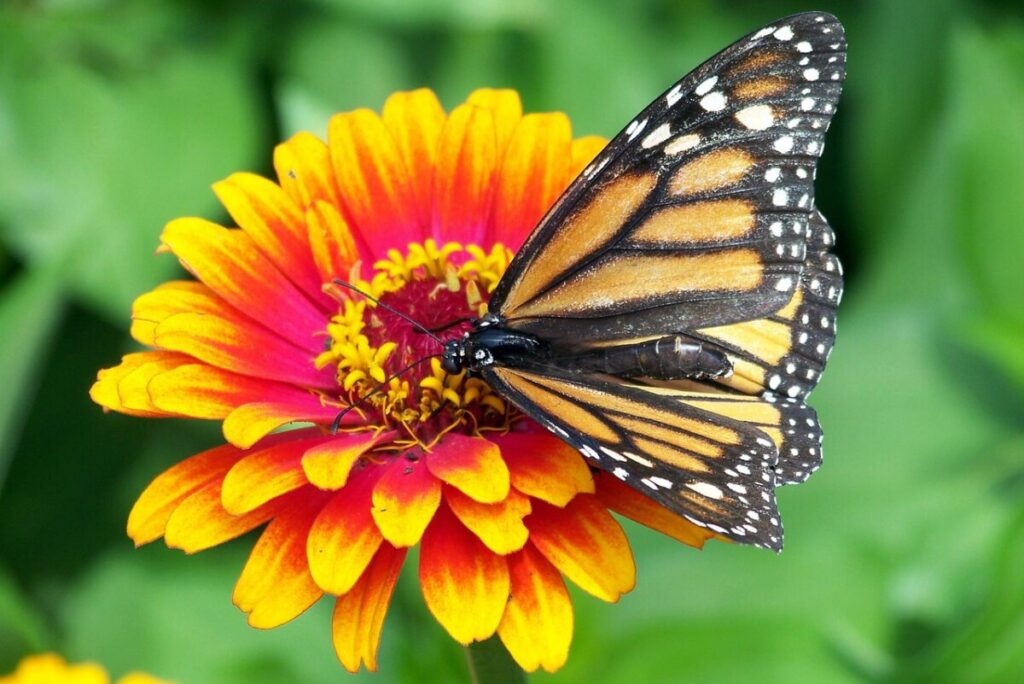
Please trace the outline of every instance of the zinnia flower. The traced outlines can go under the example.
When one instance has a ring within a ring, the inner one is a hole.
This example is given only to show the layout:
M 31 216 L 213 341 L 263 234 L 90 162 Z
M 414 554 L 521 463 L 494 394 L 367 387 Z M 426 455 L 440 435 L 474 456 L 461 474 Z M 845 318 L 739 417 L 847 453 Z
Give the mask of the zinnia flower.
M 111 680 L 105 669 L 98 664 L 92 663 L 69 664 L 61 656 L 51 653 L 47 653 L 24 657 L 14 672 L 6 676 L 0 676 L 0 684 L 110 684 Z M 127 674 L 117 680 L 117 684 L 171 684 L 163 680 L 158 679 L 146 674 L 136 672 Z
M 131 334 L 151 350 L 126 355 L 119 366 L 101 371 L 90 395 L 103 407 L 136 416 L 221 419 L 227 444 L 193 456 L 162 473 L 143 493 L 129 516 L 128 533 L 138 545 L 163 537 L 167 544 L 192 554 L 266 524 L 236 585 L 233 598 L 254 627 L 269 628 L 290 621 L 327 593 L 336 596 L 332 641 L 346 669 L 374 668 L 382 624 L 406 551 L 419 543 L 419 580 L 428 610 L 462 645 L 497 635 L 525 670 L 556 670 L 566 661 L 574 618 L 563 577 L 600 599 L 613 602 L 634 586 L 635 569 L 627 539 L 609 509 L 698 547 L 711 536 L 615 480 L 592 471 L 578 453 L 522 415 L 479 379 L 442 372 L 437 341 L 415 329 L 398 311 L 449 339 L 461 335 L 480 314 L 514 251 L 560 193 L 606 142 L 594 136 L 573 140 L 569 120 L 561 113 L 523 115 L 515 91 L 480 89 L 447 115 L 430 90 L 395 93 L 379 115 L 366 109 L 336 115 L 329 122 L 327 142 L 301 132 L 274 150 L 277 183 L 248 173 L 234 174 L 213 188 L 239 228 L 226 228 L 198 218 L 179 218 L 165 226 L 161 250 L 175 255 L 197 280 L 169 282 L 136 299 Z M 335 280 L 347 282 L 388 306 L 379 306 Z M 331 424 L 347 408 L 336 431 Z

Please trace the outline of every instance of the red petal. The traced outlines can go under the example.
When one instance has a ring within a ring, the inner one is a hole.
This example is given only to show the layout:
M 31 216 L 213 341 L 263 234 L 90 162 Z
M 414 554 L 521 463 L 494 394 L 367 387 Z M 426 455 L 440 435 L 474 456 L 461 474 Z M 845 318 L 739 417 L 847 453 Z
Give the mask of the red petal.
M 389 248 L 420 240 L 421 232 L 415 216 L 415 200 L 406 169 L 393 139 L 378 115 L 366 108 L 335 116 L 329 121 L 328 136 L 332 163 L 337 182 L 356 233 L 370 251 L 371 259 L 383 257 Z
M 173 412 L 164 411 L 153 405 L 148 392 L 148 383 L 154 376 L 194 362 L 193 358 L 175 352 L 149 351 L 125 355 L 120 365 L 99 371 L 96 381 L 90 390 L 90 399 L 105 408 L 127 414 L 145 417 L 163 417 L 179 415 Z
M 565 188 L 570 179 L 571 126 L 568 117 L 560 113 L 547 114 L 529 114 L 522 118 L 509 143 L 497 182 L 493 231 L 489 242 L 501 242 L 515 251 Z
M 392 437 L 394 432 L 361 432 L 348 434 L 339 434 L 325 442 L 306 451 L 302 458 L 302 467 L 309 482 L 321 489 L 328 490 L 338 490 L 345 486 L 351 470 L 360 457 L 375 445 Z
M 504 557 L 491 552 L 471 533 L 463 527 L 446 507 L 442 505 L 424 535 L 421 545 L 419 575 L 426 606 L 452 637 L 464 645 L 490 637 L 496 630 L 508 601 L 510 584 L 508 567 Z
M 433 198 L 432 237 L 481 244 L 485 236 L 491 213 L 498 160 L 494 116 L 491 110 L 469 105 L 462 105 L 454 109 L 446 122 L 439 144 Z
M 320 290 L 320 279 L 312 261 L 303 210 L 275 183 L 254 174 L 237 173 L 214 185 L 214 191 L 235 222 L 250 236 L 257 247 L 287 278 L 317 301 L 326 304 L 330 301 Z
M 511 596 L 497 632 L 511 655 L 524 670 L 531 672 L 540 667 L 549 672 L 554 672 L 565 664 L 573 634 L 574 618 L 570 598 L 560 573 L 534 546 L 528 544 L 523 550 L 507 557 L 511 581 Z
M 479 503 L 451 487 L 445 487 L 445 500 L 451 510 L 467 528 L 471 530 L 490 550 L 503 555 L 522 549 L 529 536 L 529 532 L 522 519 L 531 512 L 530 497 L 511 489 L 507 498 L 500 502 L 492 504 Z
M 185 499 L 174 511 L 167 522 L 164 536 L 167 547 L 180 549 L 190 554 L 216 546 L 242 535 L 263 524 L 287 506 L 284 502 L 274 501 L 240 516 L 227 513 L 221 502 L 221 480 L 214 480 Z
M 226 510 L 237 515 L 246 513 L 271 500 L 307 484 L 301 465 L 302 456 L 307 450 L 325 442 L 329 437 L 319 436 L 305 440 L 297 435 L 291 439 L 265 448 L 250 451 L 229 470 L 223 481 L 222 501 Z
M 448 434 L 425 458 L 430 472 L 442 481 L 455 487 L 474 499 L 482 503 L 493 503 L 503 500 L 508 494 L 510 486 L 509 471 L 496 444 L 486 439 L 470 437 L 456 434 Z
M 406 550 L 397 550 L 384 542 L 355 586 L 337 600 L 332 621 L 333 644 L 338 658 L 347 670 L 354 673 L 358 671 L 361 663 L 365 663 L 367 670 L 374 671 L 378 668 L 376 659 L 381 631 L 391 597 L 406 555 Z
M 306 557 L 306 539 L 313 521 L 325 498 L 311 492 L 302 500 L 295 496 L 289 507 L 278 515 L 263 533 L 255 545 L 236 585 L 232 601 L 243 611 L 249 614 L 249 624 L 255 628 L 269 629 L 285 623 L 297 617 L 319 599 L 323 593 L 312 579 Z
M 417 544 L 437 509 L 441 499 L 441 484 L 428 470 L 422 459 L 415 461 L 400 456 L 387 466 L 384 474 L 374 489 L 372 515 L 383 536 L 396 547 L 408 547 Z
M 323 201 L 335 206 L 340 206 L 341 200 L 336 185 L 328 148 L 324 142 L 309 132 L 300 132 L 278 145 L 274 151 L 274 166 L 281 186 L 301 210 L 307 209 L 318 201 Z
M 370 513 L 372 490 L 381 469 L 376 466 L 367 466 L 352 476 L 348 484 L 336 494 L 317 516 L 308 538 L 307 553 L 312 574 L 317 584 L 325 591 L 340 595 L 349 591 L 356 583 L 381 545 L 382 537 Z
M 319 336 L 326 324 L 326 318 L 296 286 L 292 284 L 256 246 L 252 238 L 240 230 L 230 230 L 200 219 L 184 218 L 172 221 L 165 228 L 160 240 L 172 250 L 186 268 L 236 309 L 243 312 L 311 354 L 311 358 L 321 351 L 322 340 Z
M 632 589 L 635 583 L 635 567 L 628 541 L 621 527 L 593 495 L 582 494 L 576 497 L 563 509 L 535 500 L 533 513 L 525 520 L 530 532 L 530 541 L 564 574 L 582 589 L 603 600 L 611 602 L 617 601 L 620 595 Z
M 415 199 L 417 220 L 421 229 L 421 236 L 426 237 L 431 218 L 432 200 L 431 195 L 438 142 L 446 119 L 445 113 L 435 94 L 428 89 L 422 88 L 412 91 L 395 93 L 388 97 L 382 112 L 382 118 L 396 144 L 409 176 L 411 191 Z
M 292 423 L 309 422 L 324 425 L 332 421 L 340 409 L 330 406 L 325 406 L 318 395 L 299 390 L 279 390 L 275 396 L 269 393 L 267 398 L 273 400 L 247 403 L 234 409 L 224 420 L 223 431 L 225 438 L 231 443 L 243 448 L 251 446 L 277 428 Z
M 229 444 L 194 455 L 178 463 L 162 473 L 149 484 L 137 500 L 128 517 L 127 532 L 138 547 L 163 536 L 167 522 L 173 512 L 185 499 L 211 482 L 219 480 L 245 453 Z
M 577 493 L 594 493 L 594 484 L 590 469 L 580 454 L 574 449 L 561 440 L 546 432 L 528 433 L 512 433 L 492 439 L 500 446 L 502 456 L 510 471 L 512 484 L 518 491 L 563 508 Z

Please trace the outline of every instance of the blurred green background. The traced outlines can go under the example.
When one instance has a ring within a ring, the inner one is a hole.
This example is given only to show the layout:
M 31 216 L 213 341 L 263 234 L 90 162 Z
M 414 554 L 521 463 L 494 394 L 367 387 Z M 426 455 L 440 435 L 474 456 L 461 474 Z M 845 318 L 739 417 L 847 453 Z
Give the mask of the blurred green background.
M 134 552 L 123 531 L 129 505 L 151 477 L 186 455 L 221 442 L 217 425 L 105 415 L 86 398 L 96 371 L 135 347 L 126 336 L 131 299 L 177 271 L 173 258 L 152 255 L 162 223 L 181 214 L 227 220 L 208 186 L 236 169 L 269 172 L 272 145 L 298 129 L 323 133 L 330 112 L 361 106 L 379 108 L 388 92 L 424 85 L 435 88 L 449 108 L 480 84 L 520 89 L 527 110 L 566 110 L 579 134 L 612 134 L 665 86 L 733 39 L 779 16 L 805 9 L 827 9 L 849 28 L 849 79 L 818 178 L 818 202 L 835 226 L 849 282 L 829 371 L 813 399 L 826 430 L 826 466 L 806 485 L 781 491 L 788 545 L 782 556 L 714 543 L 701 554 L 643 529 L 630 528 L 639 567 L 639 587 L 614 607 L 576 592 L 577 631 L 568 666 L 539 682 L 1022 682 L 1024 677 L 1024 16 L 1017 2 L 775 2 L 531 0 L 306 0 L 302 2 L 53 1 L 4 3 L 0 9 L 0 674 L 31 650 L 54 649 L 73 659 L 96 659 L 118 674 L 137 668 L 184 683 L 349 682 L 330 649 L 328 601 L 272 633 L 251 630 L 229 599 L 251 538 L 190 558 L 157 545 Z M 413 574 L 404 578 L 386 624 L 377 681 L 467 681 L 462 653 L 425 612 Z

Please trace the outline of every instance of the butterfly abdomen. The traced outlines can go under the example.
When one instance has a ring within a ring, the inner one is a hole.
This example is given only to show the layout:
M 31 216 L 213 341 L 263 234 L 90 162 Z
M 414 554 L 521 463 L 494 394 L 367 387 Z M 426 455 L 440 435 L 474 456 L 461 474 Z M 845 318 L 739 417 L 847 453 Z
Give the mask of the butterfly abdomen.
M 591 349 L 574 355 L 554 359 L 556 363 L 567 370 L 595 372 L 626 378 L 647 378 L 665 380 L 715 378 L 728 376 L 733 368 L 724 353 L 705 344 L 682 335 L 673 335 L 639 343 Z

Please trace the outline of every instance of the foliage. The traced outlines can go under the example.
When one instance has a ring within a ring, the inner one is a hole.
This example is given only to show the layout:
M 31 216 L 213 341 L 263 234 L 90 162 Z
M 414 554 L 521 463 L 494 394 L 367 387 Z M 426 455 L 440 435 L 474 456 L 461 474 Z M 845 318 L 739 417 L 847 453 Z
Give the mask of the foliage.
M 152 255 L 162 223 L 180 214 L 225 219 L 208 186 L 236 169 L 270 172 L 270 146 L 300 128 L 322 133 L 330 112 L 360 106 L 379 107 L 388 91 L 430 85 L 451 104 L 477 85 L 512 86 L 523 92 L 527 110 L 566 110 L 579 133 L 612 134 L 666 84 L 732 39 L 766 21 L 800 8 L 791 3 L 646 0 L 626 6 L 608 2 L 341 0 L 271 2 L 10 2 L 0 6 L 0 429 L 0 672 L 8 672 L 23 653 L 45 649 L 107 664 L 116 676 L 135 668 L 184 682 L 334 682 L 345 676 L 330 654 L 327 604 L 273 633 L 253 632 L 228 600 L 247 542 L 189 559 L 161 548 L 135 552 L 121 531 L 133 496 L 163 467 L 219 440 L 213 426 L 147 422 L 101 413 L 85 396 L 95 371 L 128 349 L 127 314 L 132 298 L 176 271 L 172 258 Z M 826 428 L 826 465 L 807 485 L 781 494 L 789 544 L 782 556 L 716 543 L 701 554 L 633 526 L 639 587 L 615 607 L 576 595 L 577 631 L 569 664 L 557 675 L 536 675 L 535 681 L 1007 682 L 1024 680 L 1024 503 L 1024 127 L 1024 17 L 1008 3 L 910 0 L 898 3 L 820 2 L 847 24 L 851 48 L 848 85 L 818 180 L 819 203 L 836 228 L 849 277 L 837 348 L 814 402 Z M 465 678 L 463 656 L 423 609 L 405 576 L 385 632 L 379 682 Z

